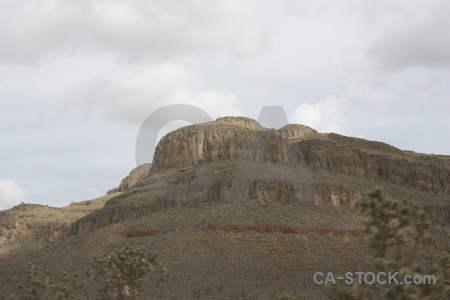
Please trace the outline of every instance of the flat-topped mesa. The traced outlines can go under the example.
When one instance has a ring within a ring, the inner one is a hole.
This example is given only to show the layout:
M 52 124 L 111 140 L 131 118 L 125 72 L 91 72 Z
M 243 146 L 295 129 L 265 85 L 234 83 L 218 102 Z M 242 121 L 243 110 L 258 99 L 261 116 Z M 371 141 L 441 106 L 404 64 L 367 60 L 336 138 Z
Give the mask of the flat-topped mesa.
M 162 170 L 200 164 L 206 162 L 229 160 L 248 160 L 258 162 L 287 163 L 297 162 L 301 155 L 298 149 L 290 148 L 290 143 L 299 141 L 306 138 L 319 138 L 320 134 L 313 129 L 303 125 L 287 125 L 278 130 L 268 129 L 260 125 L 257 121 L 243 117 L 222 117 L 213 122 L 189 126 L 174 131 L 163 137 L 156 148 L 151 174 L 153 174 Z
M 411 199 L 421 204 L 434 222 L 450 223 L 448 204 L 450 185 L 450 157 L 426 155 L 405 152 L 383 143 L 331 134 L 324 134 L 302 125 L 287 125 L 278 130 L 265 128 L 252 119 L 238 117 L 224 117 L 212 122 L 188 126 L 174 131 L 163 137 L 156 147 L 152 166 L 149 174 L 147 165 L 130 173 L 119 187 L 120 195 L 110 199 L 103 208 L 74 222 L 71 228 L 72 234 L 80 234 L 108 224 L 126 219 L 139 217 L 166 208 L 181 205 L 196 205 L 202 203 L 256 201 L 266 206 L 272 202 L 284 204 L 310 202 L 322 206 L 352 207 L 362 200 L 364 193 L 375 185 L 386 186 L 406 200 Z
M 278 130 L 265 128 L 252 119 L 241 117 L 224 117 L 212 122 L 189 126 L 174 131 L 168 134 L 161 140 L 156 148 L 151 174 L 166 170 L 198 165 L 203 163 L 246 160 L 261 163 L 306 163 L 308 167 L 375 180 L 380 180 L 402 185 L 412 186 L 422 190 L 447 194 L 450 189 L 450 157 L 442 156 L 421 155 L 416 153 L 409 153 L 383 143 L 343 136 L 331 133 L 327 134 L 319 133 L 313 129 L 303 125 L 289 124 Z
M 289 144 L 286 139 L 276 130 L 270 130 L 261 126 L 255 121 L 247 118 L 239 117 L 226 117 L 220 118 L 213 122 L 189 126 L 173 131 L 162 138 L 156 148 L 151 173 L 153 174 L 163 170 L 196 165 L 207 162 L 230 160 L 239 160 L 243 159 L 258 162 L 265 162 L 284 163 L 293 162 L 294 157 L 289 150 Z

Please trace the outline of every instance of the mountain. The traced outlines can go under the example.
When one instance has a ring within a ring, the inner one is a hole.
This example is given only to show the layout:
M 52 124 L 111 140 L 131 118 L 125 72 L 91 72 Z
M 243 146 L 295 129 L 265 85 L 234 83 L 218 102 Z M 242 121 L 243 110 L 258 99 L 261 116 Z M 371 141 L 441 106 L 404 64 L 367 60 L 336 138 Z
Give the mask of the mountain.
M 164 136 L 156 147 L 153 162 L 136 168 L 118 186 L 103 197 L 58 208 L 29 204 L 21 205 L 0 213 L 0 267 L 9 275 L 15 274 L 17 267 L 32 259 L 56 270 L 78 271 L 87 266 L 91 258 L 127 244 L 154 250 L 167 265 L 172 278 L 167 284 L 168 295 L 186 298 L 197 296 L 214 299 L 229 296 L 240 291 L 263 298 L 281 289 L 317 299 L 327 298 L 323 288 L 311 282 L 314 271 L 331 270 L 337 273 L 371 267 L 367 263 L 368 256 L 361 219 L 355 208 L 364 198 L 364 193 L 378 184 L 383 186 L 387 194 L 407 204 L 418 203 L 434 224 L 429 239 L 443 242 L 449 248 L 450 198 L 450 156 L 430 155 L 400 150 L 387 144 L 330 133 L 322 133 L 303 125 L 288 125 L 279 129 L 264 128 L 254 120 L 242 117 L 223 117 L 213 122 L 183 127 Z M 424 244 L 420 257 L 426 264 L 431 259 Z M 0 283 L 0 292 L 10 291 L 11 285 L 2 279 Z

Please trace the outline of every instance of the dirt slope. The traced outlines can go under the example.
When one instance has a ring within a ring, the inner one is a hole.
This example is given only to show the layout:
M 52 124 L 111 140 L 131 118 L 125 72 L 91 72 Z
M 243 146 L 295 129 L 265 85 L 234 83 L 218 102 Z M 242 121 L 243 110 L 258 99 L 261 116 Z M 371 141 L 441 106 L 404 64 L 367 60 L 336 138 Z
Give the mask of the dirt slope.
M 378 185 L 385 186 L 386 193 L 406 203 L 419 203 L 434 222 L 430 235 L 421 247 L 420 258 L 425 265 L 431 265 L 430 240 L 439 241 L 449 248 L 450 196 L 450 157 L 421 154 L 400 150 L 386 144 L 332 134 L 323 134 L 303 125 L 289 125 L 278 130 L 263 128 L 256 121 L 245 118 L 225 117 L 214 122 L 181 128 L 166 135 L 157 146 L 153 163 L 137 168 L 106 196 L 95 200 L 72 204 L 64 209 L 26 204 L 0 213 L 0 294 L 7 294 L 13 288 L 7 279 L 28 261 L 34 261 L 56 271 L 84 271 L 93 257 L 130 245 L 142 247 L 157 252 L 171 274 L 171 279 L 165 286 L 167 299 L 203 298 L 208 299 L 239 299 L 237 294 L 257 295 L 259 299 L 266 299 L 281 289 L 285 292 L 302 294 L 309 299 L 327 299 L 326 290 L 312 282 L 313 272 L 341 272 L 370 269 L 366 262 L 369 255 L 356 205 L 364 199 L 364 192 Z

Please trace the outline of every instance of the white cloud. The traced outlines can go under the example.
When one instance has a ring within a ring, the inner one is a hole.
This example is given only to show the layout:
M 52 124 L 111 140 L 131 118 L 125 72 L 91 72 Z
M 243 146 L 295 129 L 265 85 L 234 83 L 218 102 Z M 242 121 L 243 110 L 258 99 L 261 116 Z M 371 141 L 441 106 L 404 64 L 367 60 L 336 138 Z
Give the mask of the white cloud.
M 344 110 L 345 100 L 332 96 L 325 97 L 325 99 L 314 104 L 308 104 L 308 103 L 299 105 L 297 109 L 293 112 L 290 118 L 291 123 L 296 123 L 309 126 L 321 132 L 332 132 L 345 134 L 345 130 L 346 120 Z
M 0 0 L 0 134 L 2 138 L 0 178 L 13 178 L 26 188 L 28 197 L 41 204 L 62 205 L 71 200 L 84 200 L 97 194 L 87 192 L 91 186 L 103 192 L 117 185 L 133 166 L 137 127 L 149 113 L 167 104 L 187 103 L 201 107 L 214 118 L 223 115 L 244 115 L 256 118 L 262 106 L 282 105 L 288 113 L 295 111 L 290 117 L 291 122 L 307 124 L 321 131 L 334 131 L 386 142 L 400 148 L 424 152 L 449 154 L 449 121 L 450 101 L 448 55 L 449 0 L 348 0 L 338 1 L 194 0 L 118 1 L 22 0 Z M 91 112 L 91 118 L 61 110 L 64 90 L 71 107 Z M 160 135 L 187 123 L 176 122 L 160 130 Z
M 218 1 L 198 0 L 176 1 L 106 1 L 100 0 L 86 1 L 43 0 L 45 1 L 0 1 L 0 36 L 2 36 L 2 46 L 0 50 L 0 60 L 11 62 L 35 62 L 46 56 L 79 52 L 109 52 L 124 60 L 139 60 L 151 57 L 168 57 L 193 53 L 218 52 L 230 52 L 239 55 L 248 55 L 259 51 L 266 46 L 275 28 L 268 15 L 264 17 L 257 13 L 250 1 Z
M 89 187 L 91 188 L 88 188 L 83 197 L 83 199 L 89 200 L 98 198 L 104 195 L 98 189 L 94 187 Z
M 27 199 L 26 192 L 15 182 L 9 179 L 0 179 L 0 210 L 11 208 L 13 206 L 18 205 L 22 202 L 25 202 Z
M 225 115 L 241 115 L 240 111 L 236 106 L 236 97 L 230 92 L 219 92 L 212 89 L 200 90 L 202 80 L 197 74 L 180 65 L 166 63 L 149 68 L 139 75 L 123 82 L 115 83 L 105 79 L 95 79 L 84 84 L 67 90 L 66 95 L 70 106 L 80 108 L 89 112 L 95 112 L 106 116 L 125 119 L 139 124 L 153 111 L 169 104 L 188 104 L 196 106 L 206 111 L 213 118 Z

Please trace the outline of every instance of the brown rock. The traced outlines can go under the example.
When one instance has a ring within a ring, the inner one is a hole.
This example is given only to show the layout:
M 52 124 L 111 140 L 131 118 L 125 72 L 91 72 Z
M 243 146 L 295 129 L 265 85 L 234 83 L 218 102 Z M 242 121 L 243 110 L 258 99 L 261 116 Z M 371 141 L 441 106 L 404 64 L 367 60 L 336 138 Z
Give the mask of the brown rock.
M 148 164 L 144 164 L 139 166 L 132 170 L 128 176 L 123 179 L 122 179 L 121 183 L 118 187 L 111 190 L 106 193 L 109 194 L 124 191 L 136 186 L 139 184 L 150 174 L 151 165 L 150 163 Z
M 255 120 L 239 117 L 225 117 L 210 123 L 188 126 L 172 132 L 162 138 L 156 149 L 151 170 L 127 186 L 128 179 L 123 181 L 120 188 L 124 193 L 110 200 L 104 208 L 75 222 L 71 228 L 74 233 L 85 232 L 123 219 L 144 215 L 149 212 L 173 206 L 226 201 L 256 201 L 263 205 L 273 202 L 285 204 L 301 201 L 312 202 L 320 206 L 353 207 L 364 198 L 364 192 L 376 185 L 392 186 L 392 190 L 405 189 L 425 207 L 429 206 L 429 215 L 437 222 L 449 222 L 448 203 L 445 191 L 450 189 L 450 158 L 446 156 L 434 156 L 403 151 L 383 143 L 331 134 L 321 134 L 307 126 L 297 125 L 288 125 L 278 130 L 261 127 Z M 440 202 L 432 200 L 440 193 Z M 131 188 L 139 180 L 140 187 Z

